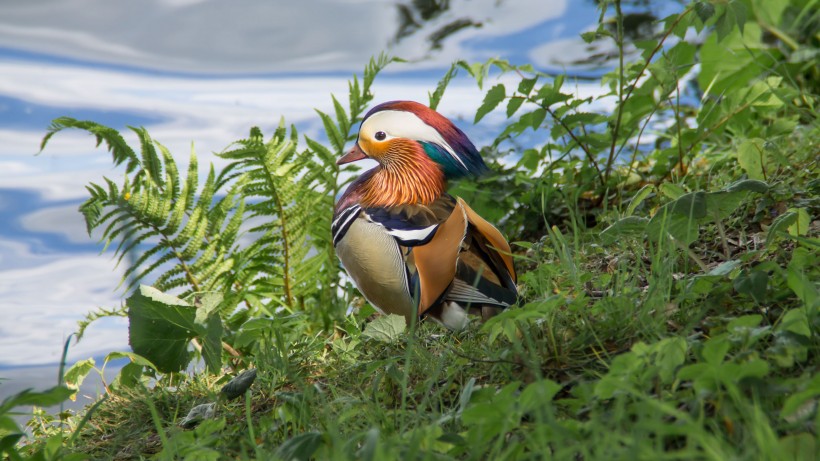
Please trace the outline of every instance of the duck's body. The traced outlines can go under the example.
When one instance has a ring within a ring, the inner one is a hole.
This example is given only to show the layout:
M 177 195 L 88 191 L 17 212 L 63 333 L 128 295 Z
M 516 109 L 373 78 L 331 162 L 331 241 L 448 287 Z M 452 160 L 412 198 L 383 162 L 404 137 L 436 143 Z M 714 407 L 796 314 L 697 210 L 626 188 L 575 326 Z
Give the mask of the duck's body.
M 350 185 L 337 204 L 332 225 L 333 244 L 344 267 L 366 299 L 380 311 L 404 316 L 410 322 L 414 316 L 429 316 L 452 329 L 461 329 L 468 323 L 467 310 L 478 310 L 486 317 L 489 311 L 505 308 L 516 301 L 516 278 L 509 246 L 500 232 L 477 214 L 462 200 L 446 193 L 446 179 L 483 173 L 486 167 L 471 142 L 450 121 L 423 105 L 407 101 L 397 101 L 378 105 L 365 116 L 356 145 L 338 163 L 345 163 L 368 157 L 379 161 L 379 166 L 366 172 Z

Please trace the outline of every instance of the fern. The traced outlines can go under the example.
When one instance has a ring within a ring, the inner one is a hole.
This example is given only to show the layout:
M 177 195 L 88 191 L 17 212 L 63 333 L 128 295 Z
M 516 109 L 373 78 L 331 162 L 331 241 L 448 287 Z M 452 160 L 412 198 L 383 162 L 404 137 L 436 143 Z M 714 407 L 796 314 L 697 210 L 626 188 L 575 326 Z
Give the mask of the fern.
M 228 188 L 223 198 L 214 203 L 213 198 L 217 192 L 215 175 L 212 166 L 204 184 L 200 188 L 198 164 L 195 152 L 191 152 L 186 177 L 182 178 L 173 157 L 165 147 L 151 139 L 147 131 L 141 128 L 129 128 L 138 136 L 140 156 L 128 145 L 116 130 L 91 122 L 64 117 L 54 120 L 42 144 L 43 149 L 54 134 L 69 128 L 81 129 L 96 135 L 99 146 L 104 140 L 117 165 L 126 163 L 125 179 L 121 185 L 106 177 L 103 185 L 92 183 L 86 186 L 90 196 L 80 207 L 89 233 L 98 228 L 103 228 L 102 239 L 106 248 L 116 242 L 115 255 L 118 265 L 126 255 L 134 255 L 121 281 L 131 288 L 151 275 L 155 277 L 154 286 L 161 290 L 181 289 L 183 297 L 193 292 L 224 289 L 232 261 L 231 251 L 236 239 L 238 225 L 236 211 L 244 209 L 244 199 L 238 196 L 239 184 Z
M 96 137 L 98 146 L 105 143 L 115 165 L 126 165 L 121 183 L 108 178 L 88 185 L 89 198 L 80 206 L 89 234 L 100 228 L 105 249 L 113 245 L 117 264 L 128 261 L 121 284 L 130 289 L 145 282 L 164 292 L 173 291 L 182 299 L 204 292 L 219 292 L 222 300 L 216 308 L 229 329 L 223 336 L 227 342 L 249 317 L 274 314 L 279 308 L 292 312 L 314 306 L 324 319 L 337 303 L 340 268 L 331 244 L 330 229 L 335 198 L 352 178 L 342 180 L 335 161 L 355 138 L 354 130 L 372 99 L 370 88 L 377 73 L 393 60 L 383 55 L 370 61 L 361 80 L 355 76 L 349 85 L 349 103 L 347 109 L 333 96 L 333 116 L 317 111 L 327 134 L 329 146 L 305 136 L 306 149 L 299 146 L 297 130 L 283 121 L 267 141 L 258 128 L 251 128 L 249 138 L 238 141 L 218 155 L 229 163 L 217 173 L 211 164 L 202 182 L 196 154 L 191 151 L 187 171 L 181 173 L 173 156 L 164 146 L 153 140 L 145 129 L 129 127 L 139 140 L 136 149 L 128 144 L 117 130 L 89 121 L 81 121 L 65 117 L 54 120 L 42 142 L 42 150 L 54 135 L 66 129 L 83 129 Z M 81 330 L 101 316 L 122 315 L 123 309 L 97 311 L 81 324 Z M 237 351 L 223 340 L 223 349 L 236 356 Z
M 236 253 L 238 264 L 234 271 L 231 282 L 243 299 L 246 292 L 256 298 L 270 299 L 278 306 L 294 309 L 299 307 L 298 299 L 317 289 L 316 277 L 318 272 L 314 247 L 316 243 L 309 239 L 310 230 L 326 210 L 322 209 L 323 192 L 315 186 L 316 172 L 326 167 L 312 160 L 307 153 L 297 151 L 297 131 L 293 127 L 288 134 L 283 121 L 270 140 L 265 142 L 259 128 L 252 128 L 249 138 L 236 142 L 237 148 L 217 155 L 232 161 L 226 169 L 237 173 L 232 175 L 240 186 L 241 194 L 248 202 L 243 220 L 249 222 L 262 221 L 246 230 L 256 237 L 250 245 Z

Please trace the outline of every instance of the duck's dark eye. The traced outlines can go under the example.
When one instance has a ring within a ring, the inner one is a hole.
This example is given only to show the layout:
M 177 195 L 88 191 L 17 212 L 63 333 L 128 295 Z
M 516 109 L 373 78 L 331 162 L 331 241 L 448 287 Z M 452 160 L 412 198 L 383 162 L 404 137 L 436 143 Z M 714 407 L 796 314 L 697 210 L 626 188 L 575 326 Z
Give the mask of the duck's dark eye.
M 381 141 L 383 141 L 386 137 L 386 133 L 382 131 L 377 131 L 374 136 L 376 140 Z

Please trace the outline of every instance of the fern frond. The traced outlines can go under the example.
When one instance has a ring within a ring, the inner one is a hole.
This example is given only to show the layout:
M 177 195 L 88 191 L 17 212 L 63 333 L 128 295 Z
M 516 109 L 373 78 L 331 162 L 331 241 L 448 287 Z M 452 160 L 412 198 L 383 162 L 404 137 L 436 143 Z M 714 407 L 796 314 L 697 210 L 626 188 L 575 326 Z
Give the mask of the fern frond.
M 70 117 L 60 117 L 53 120 L 47 130 L 46 134 L 41 142 L 40 149 L 40 153 L 44 150 L 47 144 L 54 135 L 66 129 L 74 128 L 83 130 L 88 132 L 96 137 L 97 146 L 105 142 L 108 150 L 112 155 L 114 164 L 118 166 L 124 162 L 126 163 L 126 174 L 135 170 L 139 164 L 139 160 L 137 156 L 117 130 L 91 121 L 80 121 Z

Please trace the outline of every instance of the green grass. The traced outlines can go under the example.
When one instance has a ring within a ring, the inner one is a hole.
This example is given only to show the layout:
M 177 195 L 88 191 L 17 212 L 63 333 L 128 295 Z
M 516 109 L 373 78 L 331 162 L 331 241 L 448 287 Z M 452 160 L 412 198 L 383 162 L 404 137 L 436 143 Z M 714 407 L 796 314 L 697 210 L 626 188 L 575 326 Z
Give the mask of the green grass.
M 559 226 L 518 256 L 526 303 L 456 335 L 428 322 L 379 342 L 362 334 L 369 310 L 347 317 L 330 332 L 317 330 L 303 313 L 270 321 L 270 328 L 254 347 L 259 377 L 245 398 L 220 403 L 215 417 L 188 431 L 177 424 L 194 405 L 214 400 L 226 378 L 204 374 L 180 375 L 161 386 L 121 387 L 98 407 L 70 449 L 96 459 L 131 458 L 159 454 L 160 458 L 368 459 L 812 459 L 816 452 L 817 402 L 820 390 L 817 362 L 818 343 L 817 284 L 819 272 L 816 223 L 803 233 L 770 235 L 769 206 L 784 207 L 818 202 L 816 159 L 806 153 L 804 144 L 793 144 L 788 155 L 792 160 L 766 194 L 750 194 L 722 225 L 706 224 L 688 254 L 676 247 L 628 236 L 611 245 L 600 244 L 600 227 Z M 727 171 L 710 170 L 709 182 L 717 188 L 733 179 Z M 651 213 L 664 198 L 659 195 L 637 208 L 637 214 Z M 622 207 L 617 202 L 604 215 Z

